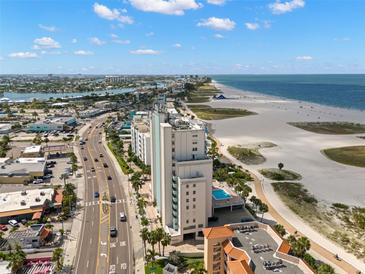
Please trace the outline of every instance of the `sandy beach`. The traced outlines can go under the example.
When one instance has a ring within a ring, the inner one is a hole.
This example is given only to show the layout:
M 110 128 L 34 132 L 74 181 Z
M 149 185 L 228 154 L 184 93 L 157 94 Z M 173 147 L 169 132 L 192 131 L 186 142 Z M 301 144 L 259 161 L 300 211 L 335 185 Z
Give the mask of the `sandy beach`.
M 365 111 L 345 109 L 274 97 L 257 93 L 243 91 L 215 83 L 216 86 L 222 90 L 228 99 L 220 100 L 214 100 L 208 104 L 214 107 L 244 108 L 259 114 L 257 115 L 230 119 L 210 121 L 216 137 L 222 142 L 224 152 L 230 145 L 245 145 L 262 142 L 272 142 L 278 146 L 260 150 L 267 160 L 263 164 L 246 166 L 251 170 L 276 167 L 279 162 L 284 163 L 285 169 L 289 169 L 301 174 L 303 178 L 301 181 L 309 191 L 314 194 L 317 199 L 327 203 L 340 202 L 350 205 L 365 206 L 365 168 L 355 167 L 340 164 L 327 158 L 320 151 L 327 148 L 356 145 L 365 145 L 365 140 L 357 137 L 365 134 L 343 135 L 332 135 L 312 133 L 287 124 L 289 122 L 321 122 L 340 121 L 365 123 Z M 270 188 L 270 181 L 265 179 L 264 184 Z

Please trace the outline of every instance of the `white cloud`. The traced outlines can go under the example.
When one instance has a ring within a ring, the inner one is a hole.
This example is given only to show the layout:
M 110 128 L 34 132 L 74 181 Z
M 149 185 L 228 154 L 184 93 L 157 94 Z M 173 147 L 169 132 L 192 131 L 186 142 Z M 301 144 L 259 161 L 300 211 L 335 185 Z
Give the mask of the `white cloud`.
M 111 39 L 117 39 L 119 36 L 115 34 L 112 33 L 112 34 L 109 35 L 113 38 Z
M 145 36 L 150 37 L 155 35 L 155 33 L 153 32 L 149 32 L 145 34 L 147 35 Z
M 274 14 L 281 14 L 293 11 L 295 9 L 299 8 L 303 8 L 305 5 L 305 1 L 303 0 L 294 0 L 283 2 L 280 1 L 282 0 L 276 0 L 276 2 L 269 5 L 269 7 Z
M 183 46 L 179 43 L 177 43 L 172 46 L 176 48 L 180 48 Z
M 199 9 L 202 5 L 198 3 L 194 0 L 130 0 L 130 3 L 136 8 L 143 11 L 148 12 L 153 12 L 171 15 L 184 15 L 185 10 L 194 9 Z
M 214 38 L 218 39 L 222 39 L 225 37 L 223 35 L 219 34 L 214 34 Z
M 11 53 L 10 52 L 9 57 L 13 58 L 28 59 L 32 58 L 36 58 L 38 57 L 37 53 L 33 52 L 13 52 L 15 53 Z
M 92 37 L 88 40 L 90 40 L 90 44 L 91 43 L 98 46 L 104 45 L 106 42 L 99 39 L 100 38 L 94 37 Z
M 71 43 L 77 43 L 77 39 L 75 38 L 74 37 L 71 41 Z
M 303 56 L 298 56 L 297 55 L 296 60 L 303 61 L 309 61 L 313 60 L 313 57 L 311 56 L 305 55 Z
M 111 9 L 104 5 L 96 3 L 94 3 L 93 8 L 95 13 L 100 17 L 104 19 L 112 21 L 115 20 L 119 21 L 124 24 L 133 24 L 134 20 L 130 17 L 125 15 L 121 15 L 121 12 L 124 13 L 127 11 L 125 10 L 120 11 L 116 9 Z
M 38 38 L 33 41 L 34 45 L 33 44 L 33 49 L 44 49 L 59 48 L 61 47 L 59 43 L 50 37 L 41 37 L 43 38 Z
M 219 5 L 223 5 L 224 4 L 226 0 L 208 0 L 206 1 L 210 4 Z
M 148 49 L 140 49 L 136 50 L 130 51 L 131 54 L 138 55 L 156 55 L 160 54 L 160 52 L 156 50 Z
M 49 55 L 61 55 L 62 53 L 62 52 L 58 50 L 54 51 L 50 51 L 42 50 L 40 53 L 44 55 L 46 54 Z
M 197 26 L 202 27 L 206 27 L 217 30 L 227 30 L 227 31 L 231 30 L 235 27 L 236 23 L 228 18 L 223 18 L 211 17 L 207 19 L 202 19 L 197 25 Z
M 267 29 L 271 28 L 271 21 L 265 20 L 264 20 L 262 24 L 265 29 Z
M 49 26 L 41 24 L 38 24 L 38 27 L 44 30 L 49 32 L 53 32 L 57 31 L 57 28 L 54 26 Z
M 83 56 L 93 55 L 94 53 L 92 51 L 80 50 L 76 50 L 78 51 L 74 51 L 74 55 L 78 55 Z
M 123 44 L 124 45 L 129 44 L 132 42 L 129 40 L 124 40 L 118 39 L 114 39 L 113 42 L 119 44 Z
M 258 23 L 248 22 L 246 23 L 245 24 L 246 28 L 250 30 L 256 30 L 260 28 L 260 25 Z
M 343 37 L 341 38 L 335 38 L 334 41 L 341 42 L 346 42 L 352 40 L 348 37 Z
M 0 57 L 0 61 L 4 60 L 4 59 L 1 55 Z

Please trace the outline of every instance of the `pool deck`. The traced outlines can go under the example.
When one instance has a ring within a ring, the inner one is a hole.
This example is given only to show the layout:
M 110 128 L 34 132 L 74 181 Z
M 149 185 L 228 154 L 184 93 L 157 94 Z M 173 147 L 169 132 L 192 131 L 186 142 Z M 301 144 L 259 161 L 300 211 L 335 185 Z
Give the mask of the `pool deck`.
M 244 205 L 244 202 L 242 198 L 232 189 L 224 182 L 219 182 L 215 180 L 213 182 L 213 190 L 216 189 L 221 189 L 225 191 L 226 193 L 230 195 L 230 197 L 226 198 L 219 199 L 215 199 L 214 194 L 213 197 L 213 207 L 214 209 L 219 208 L 229 207 L 236 206 Z

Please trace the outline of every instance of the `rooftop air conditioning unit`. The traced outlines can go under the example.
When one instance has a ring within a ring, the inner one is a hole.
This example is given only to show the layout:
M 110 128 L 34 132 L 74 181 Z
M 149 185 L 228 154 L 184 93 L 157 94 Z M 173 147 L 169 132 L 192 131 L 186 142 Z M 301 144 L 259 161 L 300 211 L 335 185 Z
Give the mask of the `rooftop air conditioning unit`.
M 21 192 L 22 197 L 23 196 L 27 195 L 27 194 L 26 190 L 25 190 Z
M 45 192 L 41 191 L 40 194 L 41 196 L 45 196 Z
M 38 197 L 36 197 L 35 200 L 36 202 L 40 202 L 42 200 Z
M 21 203 L 22 206 L 25 206 L 26 204 L 25 200 L 22 200 Z

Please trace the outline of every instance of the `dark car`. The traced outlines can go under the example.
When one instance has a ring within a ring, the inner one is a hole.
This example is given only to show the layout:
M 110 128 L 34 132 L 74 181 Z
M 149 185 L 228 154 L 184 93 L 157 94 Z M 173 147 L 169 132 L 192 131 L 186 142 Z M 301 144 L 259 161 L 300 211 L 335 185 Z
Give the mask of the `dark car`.
M 110 230 L 110 236 L 112 237 L 116 237 L 117 235 L 117 229 L 114 227 L 113 226 Z
M 112 203 L 115 203 L 116 201 L 116 197 L 115 196 L 111 196 L 111 199 L 110 199 Z
M 87 157 L 84 157 L 83 160 L 86 161 L 87 161 Z
M 100 195 L 99 192 L 94 192 L 94 198 L 99 198 Z
M 103 155 L 102 152 L 101 154 L 100 152 L 99 157 L 101 157 L 102 159 Z
M 112 178 L 110 175 L 108 176 L 107 177 L 108 180 L 112 180 Z
M 107 168 L 108 167 L 107 163 L 103 163 L 104 168 Z
M 95 172 L 95 168 L 93 166 L 91 169 L 91 172 Z
M 100 161 L 96 158 L 94 159 L 96 163 L 97 162 Z

